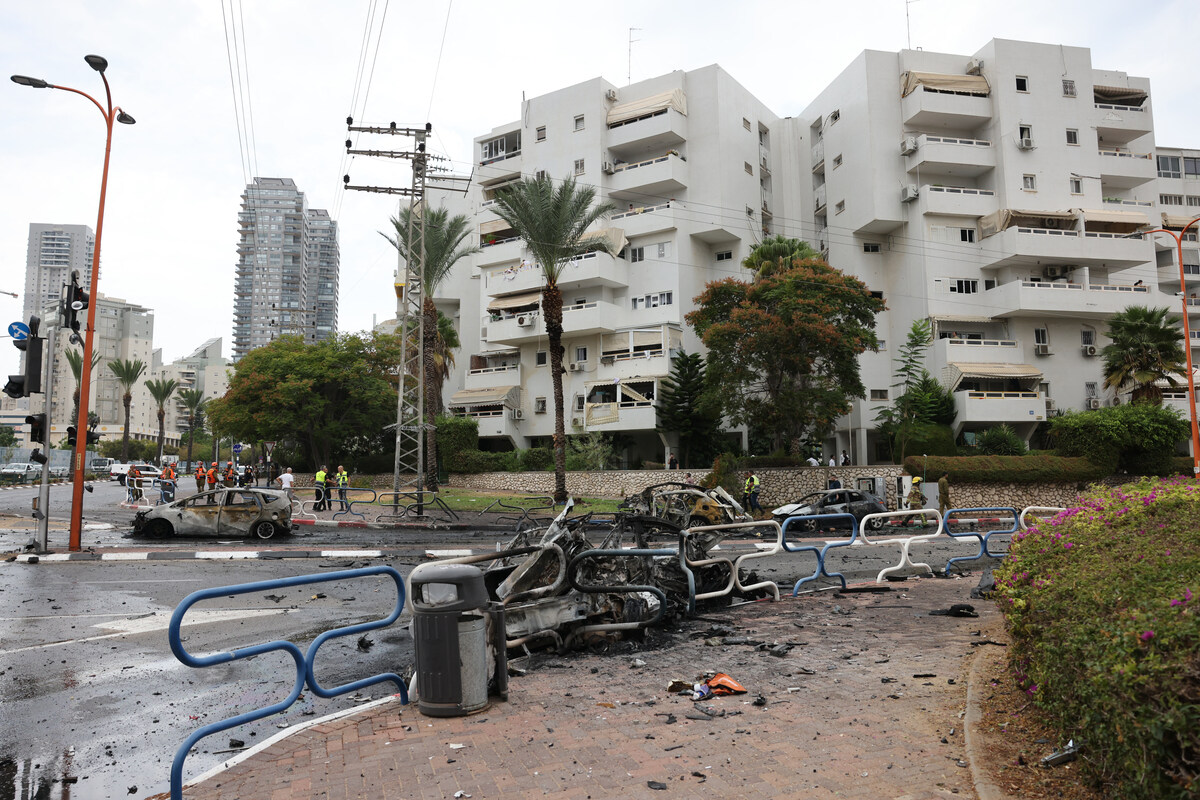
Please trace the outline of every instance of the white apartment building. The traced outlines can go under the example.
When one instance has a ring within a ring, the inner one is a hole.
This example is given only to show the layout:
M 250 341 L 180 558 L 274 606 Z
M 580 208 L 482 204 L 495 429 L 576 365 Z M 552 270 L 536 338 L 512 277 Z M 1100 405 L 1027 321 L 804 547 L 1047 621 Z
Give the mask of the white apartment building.
M 23 304 L 23 318 L 27 320 L 31 314 L 40 314 L 49 303 L 57 303 L 61 296 L 63 286 L 69 282 L 72 271 L 79 271 L 81 284 L 89 288 L 95 241 L 94 231 L 87 225 L 30 223 L 29 230 Z
M 780 119 L 717 66 L 674 73 L 618 89 L 601 78 L 528 100 L 516 121 L 476 138 L 477 180 L 463 207 L 476 223 L 483 252 L 457 268 L 437 297 L 442 310 L 454 316 L 464 348 L 449 386 L 451 409 L 479 418 L 481 437 L 501 446 L 525 447 L 553 432 L 553 410 L 544 327 L 538 311 L 541 276 L 513 232 L 488 209 L 499 186 L 542 171 L 594 185 L 620 209 L 594 235 L 610 237 L 623 255 L 585 257 L 567 266 L 563 281 L 569 432 L 618 431 L 630 437 L 626 457 L 662 461 L 671 442 L 655 432 L 655 397 L 673 349 L 703 349 L 683 318 L 706 282 L 727 276 L 749 277 L 739 263 L 765 232 L 800 238 L 823 250 L 832 265 L 859 278 L 889 306 L 876 320 L 881 349 L 861 359 L 868 398 L 857 402 L 826 445 L 830 452 L 851 451 L 856 464 L 879 462 L 885 455 L 873 431 L 878 409 L 892 400 L 894 361 L 914 319 L 931 319 L 936 336 L 926 365 L 953 393 L 957 404 L 956 435 L 970 435 L 1004 421 L 1028 438 L 1050 414 L 1122 401 L 1102 388 L 1100 350 L 1107 318 L 1129 306 L 1180 304 L 1174 241 L 1135 232 L 1187 223 L 1188 202 L 1200 213 L 1200 151 L 1156 151 L 1149 80 L 1093 67 L 1088 48 L 993 40 L 971 56 L 917 51 L 863 52 L 800 114 Z M 1193 234 L 1184 253 L 1185 268 L 1200 291 L 1200 249 Z
M 188 410 L 180 394 L 184 390 L 199 389 L 206 399 L 220 398 L 228 391 L 230 366 L 222 356 L 222 338 L 216 337 L 206 341 L 187 356 L 167 364 L 161 364 L 161 350 L 154 350 L 155 367 L 150 371 L 150 377 L 162 380 L 175 380 L 178 386 L 166 407 L 164 440 L 175 445 L 189 429 Z

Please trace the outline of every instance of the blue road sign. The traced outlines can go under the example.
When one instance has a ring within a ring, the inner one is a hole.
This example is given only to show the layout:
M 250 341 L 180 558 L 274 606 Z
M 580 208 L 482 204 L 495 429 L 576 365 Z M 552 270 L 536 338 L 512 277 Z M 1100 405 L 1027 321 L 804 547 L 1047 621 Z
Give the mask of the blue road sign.
M 27 324 L 21 321 L 11 322 L 7 329 L 12 339 L 17 340 L 21 340 L 28 339 L 30 334 L 30 330 Z
M 238 444 L 234 443 L 232 447 L 232 451 L 236 454 L 241 452 L 243 448 L 243 444 Z

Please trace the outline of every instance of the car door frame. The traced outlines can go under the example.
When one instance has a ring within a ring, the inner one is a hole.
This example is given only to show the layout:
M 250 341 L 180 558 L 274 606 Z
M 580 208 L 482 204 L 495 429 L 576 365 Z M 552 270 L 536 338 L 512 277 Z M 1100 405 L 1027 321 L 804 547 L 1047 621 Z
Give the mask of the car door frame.
M 224 536 L 249 536 L 255 523 L 261 519 L 264 505 L 262 495 L 243 489 L 226 489 L 220 505 L 220 511 L 218 516 L 217 533 Z M 254 499 L 255 505 L 253 514 L 236 511 L 247 507 L 243 504 L 232 505 L 229 501 L 240 494 Z

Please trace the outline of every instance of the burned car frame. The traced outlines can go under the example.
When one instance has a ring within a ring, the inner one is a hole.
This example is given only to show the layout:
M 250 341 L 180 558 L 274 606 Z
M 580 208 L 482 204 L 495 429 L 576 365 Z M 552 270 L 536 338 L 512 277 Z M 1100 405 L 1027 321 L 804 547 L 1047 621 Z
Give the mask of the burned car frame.
M 619 508 L 631 513 L 665 520 L 681 528 L 726 524 L 753 520 L 725 489 L 719 486 L 709 489 L 693 484 L 672 481 L 655 484 L 625 499 Z
M 200 535 L 240 536 L 267 539 L 279 533 L 288 533 L 292 530 L 291 503 L 284 491 L 246 487 L 239 489 L 220 489 L 195 495 L 138 512 L 133 523 L 134 533 L 154 537 L 166 537 L 175 534 Z

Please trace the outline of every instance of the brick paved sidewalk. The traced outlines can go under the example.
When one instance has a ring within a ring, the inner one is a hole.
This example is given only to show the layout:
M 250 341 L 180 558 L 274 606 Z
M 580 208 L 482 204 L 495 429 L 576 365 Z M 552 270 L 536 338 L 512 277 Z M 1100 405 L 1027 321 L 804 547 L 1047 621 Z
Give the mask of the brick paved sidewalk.
M 976 796 L 963 750 L 963 717 L 972 635 L 998 616 L 991 602 L 968 600 L 974 577 L 963 579 L 910 579 L 882 593 L 820 594 L 708 611 L 667 633 L 652 633 L 645 645 L 616 654 L 537 657 L 526 675 L 511 679 L 509 699 L 469 718 L 424 718 L 413 706 L 386 705 L 299 731 L 185 792 L 187 798 L 258 798 L 262 800 L 325 798 L 452 798 L 459 791 L 478 800 L 507 797 L 602 798 L 888 798 L 899 800 Z M 692 680 L 703 671 L 725 671 L 749 689 L 747 695 L 719 697 L 700 703 L 665 692 L 669 679 Z M 783 658 L 748 644 L 721 644 L 722 635 L 795 645 Z M 928 611 L 971 601 L 980 619 L 928 615 Z M 188 761 L 191 770 L 201 769 L 205 755 Z M 767 705 L 752 705 L 760 693 Z

